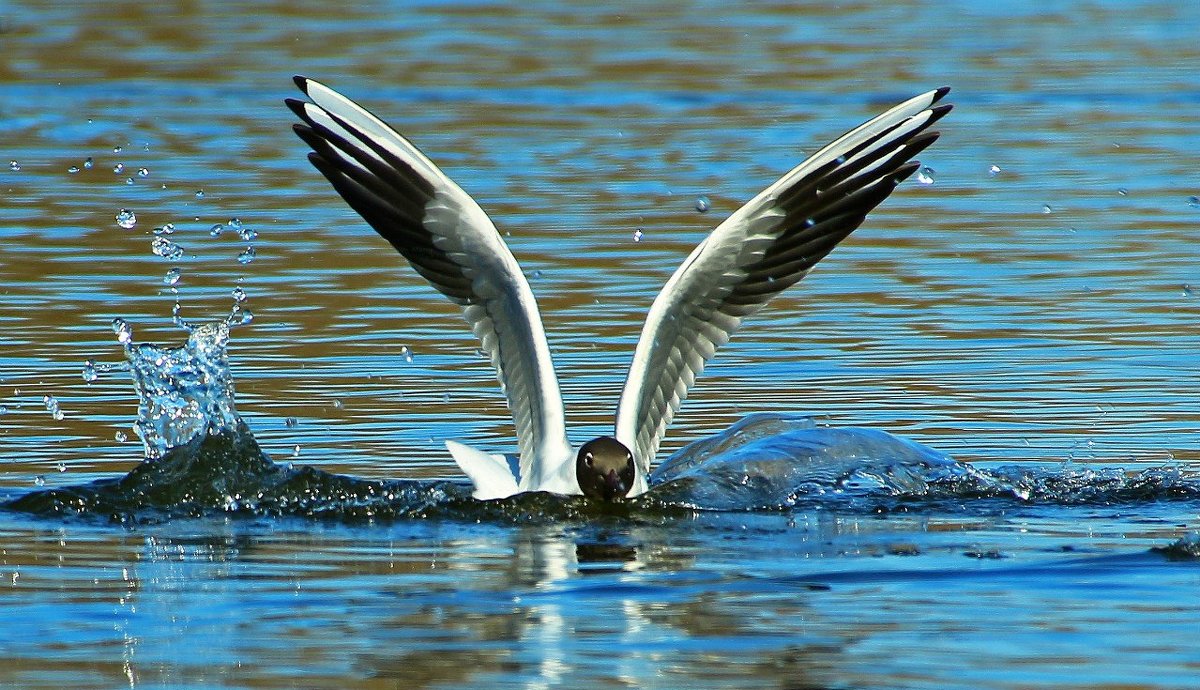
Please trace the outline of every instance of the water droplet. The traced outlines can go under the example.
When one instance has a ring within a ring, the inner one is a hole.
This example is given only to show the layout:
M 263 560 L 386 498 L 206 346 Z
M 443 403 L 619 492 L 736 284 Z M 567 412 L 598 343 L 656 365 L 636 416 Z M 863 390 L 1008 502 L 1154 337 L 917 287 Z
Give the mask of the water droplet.
M 529 275 L 530 280 L 537 280 L 541 278 L 543 274 L 542 271 L 539 269 L 531 272 Z
M 113 319 L 112 324 L 113 331 L 117 336 L 118 341 L 122 343 L 130 343 L 133 334 L 131 326 L 123 319 L 119 317 Z
M 1117 193 L 1121 196 L 1128 196 L 1129 193 L 1127 188 L 1118 188 Z
M 77 166 L 73 165 L 68 168 L 68 172 L 71 174 L 75 174 L 79 172 L 80 168 Z
M 60 473 L 66 472 L 67 468 L 66 463 L 61 461 L 56 464 L 56 470 Z
M 21 171 L 21 166 L 17 160 L 10 160 L 9 167 L 11 171 Z
M 640 242 L 643 237 L 644 233 L 641 229 L 637 229 L 633 234 L 633 238 L 634 242 Z
M 92 169 L 94 166 L 94 161 L 92 157 L 87 157 L 83 164 L 83 169 Z
M 406 363 L 412 363 L 414 359 L 411 349 L 405 345 L 400 347 L 400 355 Z
M 294 458 L 299 458 L 301 450 L 301 446 L 298 444 L 293 447 L 292 456 Z
M 119 443 L 124 443 L 128 438 L 127 434 L 123 431 L 119 430 L 114 433 L 114 439 Z
M 930 166 L 922 166 L 918 171 L 916 177 L 917 182 L 923 185 L 932 185 L 935 181 L 935 172 Z
M 243 224 L 241 220 L 235 217 L 228 220 L 226 226 L 231 230 L 240 233 L 243 228 Z
M 152 230 L 153 234 L 158 235 L 169 235 L 174 233 L 176 228 L 172 223 L 168 223 L 161 227 L 157 227 Z
M 135 183 L 134 182 L 132 178 L 126 178 L 125 184 L 127 185 L 131 185 Z
M 85 382 L 90 383 L 95 381 L 100 377 L 96 369 L 96 362 L 93 360 L 86 360 L 82 372 L 82 377 Z
M 211 237 L 217 237 L 221 235 L 224 229 L 224 225 L 219 223 L 211 226 L 209 233 Z
M 204 198 L 205 194 L 203 190 L 201 189 L 202 190 L 197 190 L 195 193 L 195 197 L 199 199 L 200 198 Z
M 52 417 L 56 420 L 62 420 L 65 416 L 61 409 L 60 405 L 57 399 L 52 395 L 47 394 L 43 396 L 43 403 L 47 411 L 51 413 Z
M 124 164 L 119 162 L 115 164 L 112 170 L 114 174 L 119 174 L 123 173 L 124 169 Z
M 7 405 L 4 405 L 0 404 L 0 415 L 5 415 L 8 413 L 8 409 Z
M 134 212 L 127 209 L 121 209 L 115 218 L 116 221 L 119 226 L 126 229 L 132 229 L 135 225 L 137 220 Z
M 249 310 L 244 308 L 239 304 L 235 303 L 232 307 L 226 321 L 231 326 L 244 325 L 252 322 L 254 317 L 253 313 Z
M 179 281 L 181 277 L 181 269 L 178 267 L 170 267 L 165 274 L 163 278 L 163 284 L 175 286 Z
M 343 405 L 342 401 L 339 400 L 341 399 L 334 399 L 333 401 L 333 405 L 335 409 L 343 409 Z
M 994 177 L 998 175 L 1002 170 L 1000 166 L 993 164 L 988 169 L 989 176 Z
M 706 196 L 699 196 L 695 201 L 694 207 L 698 213 L 706 213 L 711 207 L 710 199 Z
M 1190 297 L 1194 295 L 1195 291 L 1193 287 L 1189 284 L 1184 284 L 1182 287 L 1182 295 L 1186 297 Z
M 155 236 L 151 243 L 151 251 L 156 255 L 173 261 L 182 258 L 184 254 L 184 250 L 181 246 L 165 237 L 159 236 Z
M 45 484 L 45 479 L 43 475 L 38 475 L 34 477 L 34 484 L 39 487 L 43 487 Z
M 246 301 L 248 297 L 247 294 L 243 288 L 239 286 L 233 289 L 231 293 L 236 303 L 241 303 Z
M 143 167 L 138 169 L 137 173 L 139 177 L 149 177 L 150 172 L 147 168 Z
M 298 425 L 298 421 L 292 417 L 290 417 L 285 420 L 285 426 L 288 428 L 294 428 Z
M 237 259 L 238 263 L 245 265 L 251 263 L 256 257 L 256 251 L 253 246 L 249 246 L 243 252 L 238 255 Z
M 1053 213 L 1053 209 L 1050 205 L 1046 204 L 1048 205 L 1043 205 L 1042 209 L 1042 213 L 1045 214 L 1049 214 Z
M 119 146 L 114 146 L 113 151 L 113 153 L 118 153 L 122 152 L 123 148 L 124 147 L 117 145 Z
M 1200 208 L 1200 196 L 1189 196 L 1187 201 L 1189 206 L 1195 208 Z

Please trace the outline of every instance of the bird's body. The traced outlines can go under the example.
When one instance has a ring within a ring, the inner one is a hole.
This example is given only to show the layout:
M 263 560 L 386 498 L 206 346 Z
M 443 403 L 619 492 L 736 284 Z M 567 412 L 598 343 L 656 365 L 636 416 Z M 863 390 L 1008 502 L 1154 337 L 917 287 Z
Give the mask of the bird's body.
M 951 109 L 937 103 L 949 89 L 931 91 L 911 99 L 843 135 L 800 164 L 731 215 L 696 248 L 665 285 L 648 312 L 617 409 L 614 435 L 593 439 L 577 450 L 568 441 L 562 399 L 536 302 L 518 263 L 483 209 L 403 136 L 354 102 L 318 82 L 297 76 L 296 83 L 312 101 L 288 99 L 288 105 L 305 122 L 294 126 L 297 134 L 314 149 L 308 158 L 358 213 L 437 289 L 458 305 L 493 363 L 514 419 L 520 461 L 515 475 L 506 458 L 448 441 L 452 456 L 474 484 L 477 499 L 502 498 L 529 490 L 612 499 L 645 493 L 652 461 L 669 423 L 708 360 L 746 318 L 804 276 L 920 165 L 912 159 L 939 136 L 927 129 Z

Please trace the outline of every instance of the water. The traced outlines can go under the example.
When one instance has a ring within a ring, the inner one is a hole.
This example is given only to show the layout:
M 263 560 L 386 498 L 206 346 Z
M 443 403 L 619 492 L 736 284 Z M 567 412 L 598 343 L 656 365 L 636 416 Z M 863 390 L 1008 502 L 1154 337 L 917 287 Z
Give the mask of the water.
M 709 229 L 816 146 L 901 98 L 947 83 L 957 108 L 922 161 L 935 172 L 929 186 L 910 181 L 812 275 L 744 327 L 710 365 L 670 431 L 663 456 L 761 410 L 814 416 L 820 424 L 887 431 L 1026 484 L 1031 500 L 985 494 L 944 501 L 803 502 L 789 509 L 745 513 L 647 509 L 612 515 L 533 504 L 505 513 L 374 517 L 136 511 L 68 518 L 0 512 L 0 606 L 14 624 L 0 632 L 0 683 L 13 687 L 422 685 L 716 687 L 1194 687 L 1197 566 L 1159 551 L 1196 530 L 1200 501 L 1169 473 L 1194 469 L 1197 453 L 1196 209 L 1200 9 L 1189 3 L 866 4 L 834 7 L 666 3 L 618 12 L 588 7 L 373 3 L 351 9 L 205 2 L 169 11 L 126 2 L 80 7 L 29 1 L 1 16 L 0 111 L 7 121 L 0 231 L 0 496 L 123 478 L 142 458 L 132 385 L 113 371 L 85 384 L 82 363 L 122 361 L 111 324 L 119 316 L 135 325 L 137 342 L 181 342 L 172 309 L 191 322 L 225 319 L 241 286 L 254 321 L 234 329 L 229 356 L 240 410 L 266 453 L 297 465 L 366 481 L 417 480 L 452 490 L 460 476 L 441 447 L 447 437 L 501 451 L 512 430 L 493 376 L 453 308 L 421 283 L 306 164 L 282 102 L 297 71 L 319 78 L 364 101 L 406 132 L 491 213 L 534 283 L 578 437 L 605 432 L 643 313 L 667 276 Z M 151 253 L 152 229 L 170 224 L 182 258 Z M 257 235 L 209 234 L 235 217 Z M 116 225 L 122 208 L 137 213 L 133 229 Z

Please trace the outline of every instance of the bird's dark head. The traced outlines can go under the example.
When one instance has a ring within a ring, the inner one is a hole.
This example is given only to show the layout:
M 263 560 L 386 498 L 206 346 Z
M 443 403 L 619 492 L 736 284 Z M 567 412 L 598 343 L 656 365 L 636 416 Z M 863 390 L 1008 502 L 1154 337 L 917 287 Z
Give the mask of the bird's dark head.
M 588 441 L 580 448 L 576 463 L 577 478 L 580 488 L 585 496 L 611 501 L 623 499 L 632 487 L 635 479 L 635 465 L 633 455 L 629 449 L 615 438 L 604 436 Z

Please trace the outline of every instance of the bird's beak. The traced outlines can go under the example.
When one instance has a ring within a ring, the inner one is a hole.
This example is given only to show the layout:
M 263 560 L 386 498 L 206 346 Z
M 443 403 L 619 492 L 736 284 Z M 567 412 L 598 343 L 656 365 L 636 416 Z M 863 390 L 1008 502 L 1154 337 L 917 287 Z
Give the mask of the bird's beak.
M 605 485 L 608 495 L 616 497 L 624 497 L 629 489 L 625 486 L 615 469 L 610 469 L 608 473 L 605 477 Z

